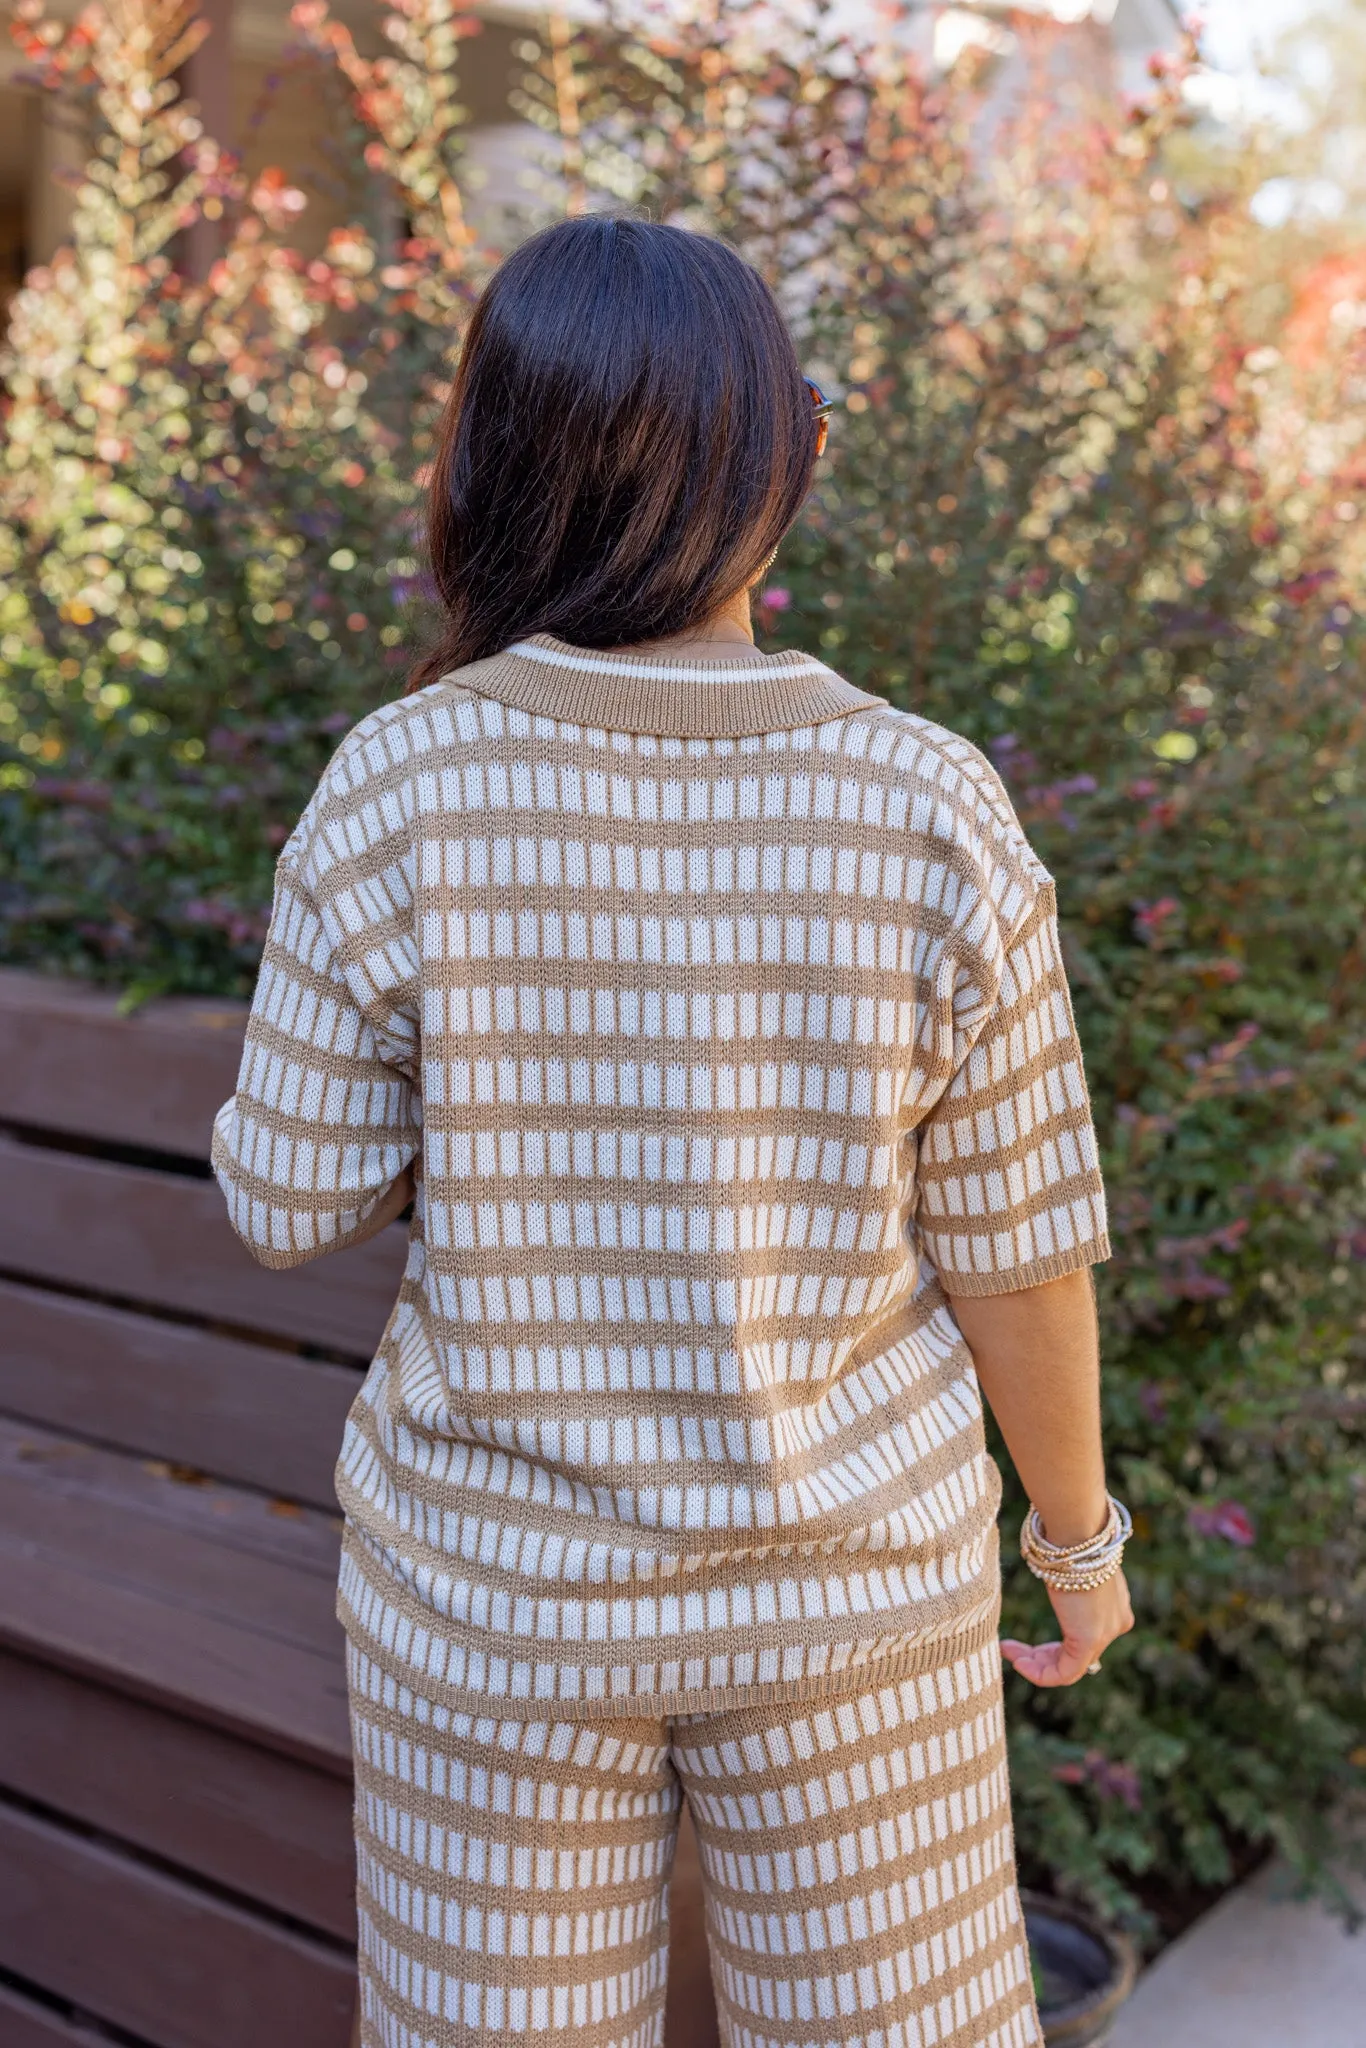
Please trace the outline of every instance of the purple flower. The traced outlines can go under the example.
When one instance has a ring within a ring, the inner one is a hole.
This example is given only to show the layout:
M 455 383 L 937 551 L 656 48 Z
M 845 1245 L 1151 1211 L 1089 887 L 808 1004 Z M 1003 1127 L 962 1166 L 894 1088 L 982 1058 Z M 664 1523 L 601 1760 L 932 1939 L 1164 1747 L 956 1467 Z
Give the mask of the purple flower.
M 1118 1798 L 1133 1812 L 1141 1812 L 1142 1804 L 1141 1782 L 1136 1768 L 1129 1763 L 1112 1761 L 1098 1751 L 1088 1752 L 1087 1762 L 1091 1779 L 1101 1799 Z
M 1256 1527 L 1247 1509 L 1236 1501 L 1225 1500 L 1209 1506 L 1193 1506 L 1188 1513 L 1187 1523 L 1192 1533 L 1200 1536 L 1220 1538 L 1240 1548 L 1249 1548 L 1256 1542 Z
M 1088 1751 L 1082 1760 L 1059 1764 L 1053 1768 L 1052 1775 L 1058 1782 L 1075 1785 L 1090 1784 L 1101 1799 L 1118 1798 L 1134 1813 L 1142 1809 L 1141 1779 L 1135 1767 L 1127 1763 L 1113 1761 L 1097 1748 Z
M 1154 1425 L 1159 1425 L 1165 1421 L 1167 1416 L 1166 1398 L 1163 1390 L 1157 1382 L 1149 1380 L 1143 1382 L 1138 1391 L 1139 1404 L 1147 1420 Z
M 761 609 L 771 612 L 781 612 L 789 608 L 791 601 L 790 590 L 782 586 L 767 586 L 763 592 L 759 601 Z

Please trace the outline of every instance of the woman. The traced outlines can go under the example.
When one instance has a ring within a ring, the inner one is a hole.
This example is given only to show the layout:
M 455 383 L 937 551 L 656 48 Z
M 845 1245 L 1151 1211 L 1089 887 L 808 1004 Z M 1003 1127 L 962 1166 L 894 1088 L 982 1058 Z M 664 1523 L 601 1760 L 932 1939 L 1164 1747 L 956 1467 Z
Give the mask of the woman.
M 984 1450 L 980 1384 L 1036 1507 L 1027 1554 L 1049 1583 L 1062 1641 L 1001 1647 L 1035 1684 L 1072 1684 L 1132 1622 L 1119 1566 L 1125 1527 L 1103 1484 L 1091 1263 L 1107 1255 L 1102 1192 L 1050 888 L 990 767 L 962 740 L 851 686 L 812 657 L 754 649 L 748 598 L 806 497 L 825 427 L 767 288 L 721 243 L 643 221 L 593 218 L 558 225 L 523 246 L 493 278 L 473 318 L 433 471 L 429 541 L 446 631 L 401 700 L 365 719 L 342 745 L 285 850 L 238 1090 L 219 1118 L 214 1162 L 237 1228 L 262 1262 L 286 1267 L 370 1237 L 416 1199 L 406 1276 L 337 1468 L 346 1521 L 339 1610 L 350 1643 L 365 2048 L 447 2047 L 521 2034 L 632 2048 L 662 2040 L 668 1873 L 683 1795 L 700 1839 L 716 1993 L 727 2043 L 1021 2048 L 1039 2037 L 1013 1872 L 998 1655 L 997 1475 Z

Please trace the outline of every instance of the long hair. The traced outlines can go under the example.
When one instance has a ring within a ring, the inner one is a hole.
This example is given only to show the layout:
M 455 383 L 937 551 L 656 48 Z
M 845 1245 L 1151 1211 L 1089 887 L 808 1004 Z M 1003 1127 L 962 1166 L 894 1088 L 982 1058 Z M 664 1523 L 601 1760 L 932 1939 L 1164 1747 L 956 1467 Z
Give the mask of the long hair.
M 710 237 L 629 218 L 589 217 L 559 223 L 528 240 L 494 274 L 475 309 L 442 425 L 431 479 L 427 534 L 431 571 L 444 613 L 443 631 L 409 678 L 409 692 L 530 635 L 543 632 L 591 649 L 621 646 L 688 631 L 755 579 L 794 519 L 811 484 L 818 427 L 791 341 L 769 288 L 732 249 Z

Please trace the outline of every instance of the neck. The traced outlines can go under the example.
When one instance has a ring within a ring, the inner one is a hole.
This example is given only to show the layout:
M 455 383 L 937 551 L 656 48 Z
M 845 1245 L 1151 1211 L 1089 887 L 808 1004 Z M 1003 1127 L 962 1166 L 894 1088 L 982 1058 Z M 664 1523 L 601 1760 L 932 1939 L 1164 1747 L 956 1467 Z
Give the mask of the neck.
M 628 648 L 612 650 L 619 653 L 644 654 L 666 653 L 673 655 L 694 652 L 726 644 L 754 647 L 749 588 L 743 588 L 704 621 L 682 633 L 645 642 L 634 643 Z

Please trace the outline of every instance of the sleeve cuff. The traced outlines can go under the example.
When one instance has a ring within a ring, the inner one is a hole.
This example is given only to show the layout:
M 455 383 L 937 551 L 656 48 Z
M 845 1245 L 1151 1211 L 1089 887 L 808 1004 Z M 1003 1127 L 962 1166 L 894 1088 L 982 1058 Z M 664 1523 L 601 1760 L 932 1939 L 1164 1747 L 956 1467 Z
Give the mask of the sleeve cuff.
M 985 1273 L 950 1273 L 935 1265 L 935 1270 L 941 1286 L 948 1296 L 985 1297 L 1023 1291 L 1108 1261 L 1113 1252 L 1108 1237 L 1103 1234 L 1069 1249 L 1016 1267 Z

